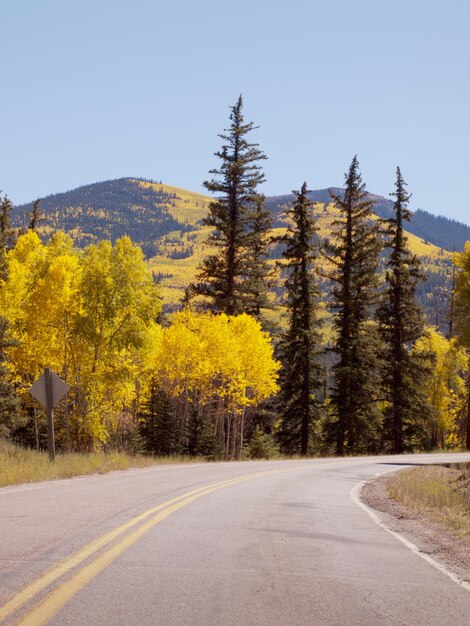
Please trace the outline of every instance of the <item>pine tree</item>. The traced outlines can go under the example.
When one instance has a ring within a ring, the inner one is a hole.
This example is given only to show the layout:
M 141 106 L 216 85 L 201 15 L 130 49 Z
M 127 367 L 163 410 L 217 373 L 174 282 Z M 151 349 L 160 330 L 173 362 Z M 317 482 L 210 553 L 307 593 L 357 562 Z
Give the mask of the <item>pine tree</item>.
M 247 137 L 249 133 L 257 128 L 252 122 L 245 123 L 242 111 L 243 103 L 241 95 L 236 104 L 231 107 L 230 126 L 220 137 L 224 143 L 216 155 L 221 161 L 220 168 L 209 171 L 214 177 L 210 180 L 204 182 L 205 189 L 218 195 L 209 205 L 209 215 L 203 222 L 214 230 L 208 239 L 208 244 L 216 248 L 216 252 L 205 259 L 199 268 L 197 283 L 190 286 L 188 296 L 201 295 L 209 299 L 209 305 L 213 310 L 231 315 L 237 315 L 259 305 L 253 302 L 253 282 L 246 279 L 253 274 L 254 264 L 264 264 L 262 258 L 251 257 L 247 254 L 253 233 L 253 224 L 267 228 L 266 220 L 260 211 L 261 200 L 257 188 L 266 179 L 258 162 L 267 158 L 256 144 L 250 143 Z M 255 218 L 257 211 L 260 219 Z
M 284 240 L 286 245 L 283 255 L 286 261 L 283 267 L 287 274 L 285 285 L 287 296 L 287 308 L 289 315 L 289 327 L 279 346 L 279 355 L 282 365 L 281 375 L 280 410 L 282 421 L 279 436 L 283 450 L 289 453 L 307 454 L 311 435 L 312 425 L 318 417 L 318 408 L 315 396 L 322 387 L 322 369 L 319 363 L 320 343 L 318 312 L 319 290 L 312 276 L 312 271 L 316 256 L 314 244 L 314 237 L 317 230 L 314 220 L 312 205 L 308 198 L 307 186 L 304 182 L 300 191 L 294 191 L 295 200 L 292 208 L 286 212 L 292 223 Z
M 379 330 L 384 345 L 383 362 L 383 389 L 387 406 L 385 413 L 383 428 L 384 444 L 394 453 L 402 453 L 407 449 L 411 449 L 421 434 L 421 425 L 426 415 L 430 415 L 431 410 L 425 396 L 425 381 L 428 371 L 425 361 L 421 356 L 412 352 L 411 347 L 424 332 L 424 318 L 416 297 L 417 285 L 424 279 L 417 256 L 410 252 L 402 224 L 411 220 L 411 213 L 407 207 L 410 197 L 406 190 L 406 185 L 399 168 L 397 168 L 394 198 L 394 217 L 384 220 L 385 230 L 391 252 L 385 276 L 386 286 L 377 311 Z
M 451 279 L 450 292 L 448 293 L 447 302 L 448 303 L 447 310 L 447 314 L 448 330 L 446 335 L 447 339 L 451 339 L 454 337 L 455 315 L 455 300 L 456 278 L 457 269 L 454 261 L 451 269 Z M 453 251 L 454 257 L 456 252 L 454 245 Z
M 245 454 L 248 454 L 250 459 L 270 459 L 279 455 L 279 450 L 272 435 L 263 431 L 259 424 L 255 428 L 252 436 L 245 448 Z
M 11 213 L 13 206 L 9 198 L 6 195 L 2 197 L 0 194 L 0 280 L 6 278 L 7 272 L 6 252 L 14 246 L 15 240 L 15 232 L 11 225 Z
M 334 441 L 337 454 L 342 455 L 346 452 L 354 453 L 377 449 L 380 424 L 380 414 L 377 394 L 379 387 L 378 339 L 371 319 L 372 307 L 376 301 L 378 280 L 377 274 L 378 260 L 381 245 L 378 226 L 373 220 L 372 202 L 366 200 L 366 192 L 359 170 L 358 160 L 355 156 L 345 177 L 346 187 L 343 195 L 330 194 L 341 216 L 333 222 L 333 241 L 327 245 L 327 255 L 333 267 L 332 309 L 335 315 L 334 322 L 337 337 L 334 350 L 338 359 L 334 366 L 334 385 L 332 393 L 332 402 L 337 418 L 329 426 L 329 438 Z
M 153 381 L 151 387 L 149 400 L 144 406 L 140 416 L 140 433 L 143 439 L 145 451 L 150 454 L 161 455 L 181 454 L 181 449 L 182 428 L 177 416 L 171 399 L 166 392 Z
M 244 250 L 246 270 L 246 277 L 244 286 L 245 298 L 245 312 L 259 319 L 263 309 L 271 308 L 269 301 L 269 288 L 272 283 L 272 271 L 266 263 L 270 242 L 270 238 L 268 234 L 272 227 L 272 215 L 265 207 L 265 197 L 261 195 L 256 198 L 251 214 L 248 219 L 248 226 L 249 230 L 246 240 Z
M 187 438 L 187 453 L 191 456 L 204 456 L 208 458 L 221 458 L 222 452 L 221 448 L 217 444 L 214 431 L 207 422 L 203 415 L 195 408 L 189 419 Z
M 11 337 L 9 333 L 8 323 L 5 318 L 0 317 L 0 436 L 8 436 L 17 428 L 24 425 L 26 419 L 21 415 L 20 406 L 20 402 L 10 378 L 10 373 L 6 364 L 7 360 L 6 349 L 18 345 Z
M 38 197 L 33 203 L 32 211 L 26 213 L 29 219 L 28 225 L 28 229 L 36 231 L 41 221 L 43 221 L 44 217 L 40 207 L 40 202 L 42 201 Z

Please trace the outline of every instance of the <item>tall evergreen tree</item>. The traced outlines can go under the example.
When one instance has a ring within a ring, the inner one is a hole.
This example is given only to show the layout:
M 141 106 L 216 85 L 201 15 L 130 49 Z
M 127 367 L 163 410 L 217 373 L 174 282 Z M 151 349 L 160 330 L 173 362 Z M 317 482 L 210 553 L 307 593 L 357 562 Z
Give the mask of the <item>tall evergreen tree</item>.
M 0 194 L 0 280 L 6 278 L 7 269 L 6 252 L 14 246 L 15 240 L 15 232 L 11 225 L 11 213 L 13 206 L 9 198 L 6 195 L 2 197 Z
M 423 380 L 427 375 L 428 369 L 422 357 L 412 353 L 412 346 L 424 331 L 424 318 L 416 297 L 417 286 L 424 278 L 418 257 L 410 252 L 402 224 L 411 220 L 411 213 L 407 207 L 410 197 L 406 190 L 406 185 L 399 168 L 397 168 L 394 198 L 394 217 L 384 220 L 385 231 L 391 251 L 385 276 L 386 286 L 377 311 L 379 330 L 384 345 L 383 360 L 383 388 L 387 405 L 385 412 L 383 427 L 384 444 L 394 453 L 401 453 L 410 448 L 418 441 L 424 419 L 430 412 L 424 391 L 426 387 Z
M 187 441 L 186 452 L 191 456 L 204 456 L 207 458 L 222 458 L 222 452 L 221 446 L 217 444 L 214 431 L 206 419 L 195 408 L 190 415 L 187 431 Z
M 8 436 L 17 428 L 24 425 L 26 419 L 21 413 L 20 406 L 20 402 L 10 378 L 10 373 L 7 366 L 7 357 L 6 352 L 7 348 L 17 345 L 15 340 L 11 338 L 9 331 L 8 323 L 5 318 L 0 317 L 0 436 Z
M 379 382 L 378 340 L 374 325 L 371 321 L 372 308 L 376 301 L 378 281 L 377 271 L 379 254 L 381 247 L 378 225 L 373 221 L 372 202 L 366 200 L 366 192 L 359 170 L 358 160 L 355 156 L 345 177 L 346 187 L 343 195 L 330 194 L 341 216 L 333 222 L 333 241 L 327 245 L 328 257 L 333 267 L 332 309 L 335 314 L 334 325 L 337 336 L 334 351 L 338 359 L 334 366 L 334 384 L 332 399 L 336 418 L 329 426 L 329 437 L 335 444 L 337 454 L 342 455 L 346 452 L 355 453 L 377 449 L 380 424 L 380 413 L 377 394 L 380 387 Z
M 181 445 L 182 431 L 181 424 L 177 416 L 171 399 L 161 387 L 153 380 L 151 387 L 149 400 L 144 406 L 140 416 L 140 433 L 143 439 L 145 451 L 150 454 L 163 455 L 179 454 L 182 449 Z
M 314 220 L 312 205 L 308 198 L 307 186 L 304 182 L 300 191 L 294 191 L 295 200 L 292 209 L 286 211 L 292 223 L 284 240 L 286 245 L 283 255 L 286 261 L 283 267 L 287 274 L 285 285 L 287 296 L 287 309 L 289 313 L 289 327 L 279 346 L 279 354 L 282 365 L 281 375 L 280 410 L 282 421 L 279 436 L 284 452 L 307 455 L 313 422 L 318 416 L 318 406 L 314 395 L 322 388 L 322 369 L 319 362 L 320 340 L 318 312 L 319 290 L 311 272 L 316 259 L 314 236 L 317 230 Z
M 247 254 L 253 233 L 253 225 L 268 227 L 265 217 L 257 221 L 255 215 L 260 214 L 261 198 L 257 188 L 265 179 L 259 162 L 267 158 L 259 148 L 258 144 L 250 143 L 247 137 L 256 127 L 253 123 L 244 121 L 242 96 L 231 109 L 230 126 L 220 136 L 224 143 L 216 155 L 221 161 L 220 167 L 209 172 L 215 177 L 203 183 L 207 190 L 218 195 L 209 205 L 209 214 L 203 223 L 214 229 L 208 239 L 208 244 L 216 248 L 216 252 L 205 258 L 199 269 L 196 284 L 189 286 L 189 296 L 202 295 L 209 299 L 211 308 L 216 311 L 234 315 L 250 310 L 253 306 L 261 308 L 264 303 L 260 301 L 253 303 L 253 281 L 246 278 L 253 276 L 254 264 L 261 265 L 265 262 L 262 258 L 251 257 Z
M 259 195 L 256 199 L 247 221 L 248 231 L 244 248 L 246 272 L 244 287 L 245 301 L 245 311 L 257 318 L 261 317 L 263 309 L 270 308 L 269 299 L 269 288 L 272 283 L 272 271 L 266 262 L 270 241 L 269 232 L 272 227 L 272 216 L 270 211 L 265 208 L 265 199 L 263 195 Z
M 457 269 L 454 261 L 451 269 L 451 278 L 450 293 L 448 293 L 447 302 L 448 302 L 447 309 L 447 314 L 448 330 L 446 335 L 448 339 L 452 339 L 454 337 L 455 315 L 455 300 L 456 278 Z M 456 252 L 456 251 L 454 246 L 453 251 L 454 257 Z
M 33 203 L 32 210 L 26 213 L 29 220 L 28 225 L 28 229 L 36 231 L 40 223 L 44 218 L 43 214 L 40 207 L 40 202 L 42 201 L 38 197 Z

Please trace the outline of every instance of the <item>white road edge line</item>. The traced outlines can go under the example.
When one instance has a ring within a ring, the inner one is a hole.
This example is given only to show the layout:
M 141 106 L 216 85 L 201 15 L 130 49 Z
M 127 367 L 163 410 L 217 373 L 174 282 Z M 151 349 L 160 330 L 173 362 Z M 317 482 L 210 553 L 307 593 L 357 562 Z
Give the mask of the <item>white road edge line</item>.
M 423 552 L 413 543 L 397 532 L 388 527 L 380 518 L 375 511 L 366 505 L 361 498 L 361 493 L 364 487 L 369 481 L 362 481 L 352 488 L 350 495 L 353 502 L 366 511 L 372 520 L 384 530 L 392 535 L 414 553 L 426 561 L 456 583 L 468 591 L 470 591 L 470 582 L 463 579 L 453 572 L 448 569 L 442 564 L 434 559 L 428 554 Z M 375 477 L 392 472 L 399 471 L 403 467 L 399 467 L 383 472 L 378 472 Z

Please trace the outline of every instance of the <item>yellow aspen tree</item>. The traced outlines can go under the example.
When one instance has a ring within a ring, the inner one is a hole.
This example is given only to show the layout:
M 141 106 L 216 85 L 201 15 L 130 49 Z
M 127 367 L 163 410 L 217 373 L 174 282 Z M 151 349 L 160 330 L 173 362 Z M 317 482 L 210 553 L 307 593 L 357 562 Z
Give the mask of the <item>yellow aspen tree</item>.
M 15 247 L 8 255 L 8 277 L 1 288 L 0 295 L 2 305 L 18 344 L 11 352 L 18 374 L 29 384 L 47 365 L 62 375 L 70 334 L 69 318 L 73 318 L 79 309 L 78 285 L 80 272 L 78 255 L 69 237 L 61 232 L 55 234 L 47 245 L 42 244 L 37 234 L 31 230 L 20 237 Z
M 163 330 L 158 362 L 155 371 L 156 380 L 175 400 L 181 411 L 182 426 L 187 427 L 191 413 L 203 414 L 222 445 L 225 457 L 229 458 L 240 454 L 243 443 L 243 432 L 247 409 L 255 406 L 277 391 L 277 374 L 279 366 L 273 356 L 273 350 L 268 334 L 262 331 L 260 323 L 248 315 L 233 316 L 195 313 L 186 310 L 173 316 L 171 325 Z
M 14 249 L 9 252 L 7 259 L 8 268 L 7 277 L 0 291 L 0 296 L 5 312 L 8 317 L 16 342 L 9 352 L 23 391 L 23 399 L 26 405 L 31 405 L 31 399 L 27 391 L 31 384 L 42 372 L 45 366 L 50 367 L 60 375 L 66 378 L 70 353 L 71 333 L 71 321 L 79 308 L 78 284 L 79 280 L 79 267 L 78 252 L 74 249 L 72 240 L 62 232 L 56 232 L 45 246 L 36 233 L 31 230 L 20 237 Z M 37 406 L 33 406 L 35 440 L 37 448 L 39 444 L 38 416 L 42 414 Z M 63 404 L 60 410 L 64 412 L 66 431 L 68 435 L 68 405 Z M 59 428 L 58 439 L 62 436 Z
M 418 354 L 431 355 L 433 360 L 431 374 L 427 378 L 427 393 L 429 402 L 434 412 L 434 418 L 432 428 L 429 434 L 432 447 L 457 446 L 461 440 L 459 433 L 459 418 L 465 405 L 466 396 L 465 383 L 465 375 L 468 369 L 468 363 L 465 349 L 457 343 L 455 339 L 448 339 L 434 328 L 427 328 L 425 333 L 416 343 L 414 352 Z
M 454 306 L 455 318 L 455 322 L 456 334 L 461 344 L 466 347 L 467 351 L 470 351 L 470 242 L 467 242 L 463 252 L 454 254 L 454 264 L 457 268 L 455 279 Z M 465 438 L 465 448 L 470 451 L 470 369 L 467 378 L 467 394 L 466 411 L 464 412 Z
M 81 380 L 83 398 L 82 423 L 82 441 L 91 447 L 107 442 L 118 429 L 120 422 L 129 418 L 132 412 L 130 407 L 137 394 L 136 384 L 140 374 L 139 356 L 140 350 L 145 350 L 149 340 L 149 333 L 161 308 L 161 303 L 151 274 L 146 264 L 141 249 L 132 243 L 128 237 L 123 237 L 113 245 L 108 241 L 102 241 L 98 244 L 89 246 L 81 257 L 81 275 L 80 290 L 82 306 L 80 313 L 76 316 L 74 331 L 81 344 L 82 355 Z

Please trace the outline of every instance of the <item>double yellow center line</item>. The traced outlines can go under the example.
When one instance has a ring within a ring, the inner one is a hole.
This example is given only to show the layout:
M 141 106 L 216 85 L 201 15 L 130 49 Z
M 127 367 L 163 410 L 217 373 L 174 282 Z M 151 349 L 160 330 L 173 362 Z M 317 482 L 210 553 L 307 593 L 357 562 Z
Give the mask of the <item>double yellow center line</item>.
M 104 534 L 67 558 L 26 587 L 0 608 L 0 622 L 2 622 L 71 570 L 81 565 L 90 557 L 112 542 L 113 546 L 101 553 L 93 560 L 84 565 L 72 576 L 57 586 L 42 600 L 33 607 L 28 614 L 17 622 L 17 626 L 39 626 L 47 623 L 83 587 L 107 567 L 126 550 L 134 544 L 156 525 L 177 510 L 206 495 L 228 486 L 273 474 L 283 470 L 278 469 L 265 472 L 261 472 L 205 486 L 169 500 L 151 508 L 118 527 Z M 126 532 L 144 521 L 140 526 L 115 543 L 113 542 Z

